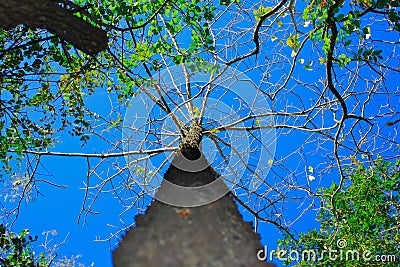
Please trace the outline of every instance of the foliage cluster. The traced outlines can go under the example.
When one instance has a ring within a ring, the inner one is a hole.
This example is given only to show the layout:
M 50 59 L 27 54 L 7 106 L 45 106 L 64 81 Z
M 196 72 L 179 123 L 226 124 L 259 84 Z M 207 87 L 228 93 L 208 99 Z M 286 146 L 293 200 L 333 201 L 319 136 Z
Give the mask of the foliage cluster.
M 32 248 L 31 244 L 38 240 L 37 236 L 33 237 L 29 235 L 29 231 L 25 229 L 18 234 L 13 232 L 8 231 L 2 223 L 0 226 L 0 265 L 10 267 L 42 267 L 49 266 L 48 260 L 43 252 L 36 256 Z
M 333 183 L 331 187 L 321 190 L 321 205 L 317 218 L 320 223 L 320 228 L 303 233 L 295 240 L 288 236 L 279 242 L 281 250 L 286 252 L 295 250 L 299 253 L 312 250 L 317 254 L 315 258 L 310 257 L 300 258 L 300 262 L 289 258 L 285 263 L 294 266 L 354 266 L 382 266 L 383 262 L 387 266 L 398 266 L 400 237 L 400 158 L 394 162 L 386 161 L 378 158 L 372 166 L 365 166 L 358 161 L 354 161 L 355 166 L 348 169 L 348 178 L 340 191 L 337 184 Z M 358 254 L 349 254 L 346 259 L 346 251 L 357 251 Z M 329 250 L 336 251 L 329 255 Z

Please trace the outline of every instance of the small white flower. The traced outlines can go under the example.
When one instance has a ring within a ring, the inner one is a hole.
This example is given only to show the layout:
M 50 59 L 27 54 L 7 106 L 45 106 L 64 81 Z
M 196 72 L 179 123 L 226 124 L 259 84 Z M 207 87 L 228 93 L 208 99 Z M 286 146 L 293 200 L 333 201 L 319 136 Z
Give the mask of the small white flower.
M 304 23 L 304 27 L 308 27 L 310 25 L 311 21 L 305 21 Z
M 311 181 L 311 182 L 315 180 L 316 179 L 315 176 L 311 175 L 308 176 L 309 181 Z

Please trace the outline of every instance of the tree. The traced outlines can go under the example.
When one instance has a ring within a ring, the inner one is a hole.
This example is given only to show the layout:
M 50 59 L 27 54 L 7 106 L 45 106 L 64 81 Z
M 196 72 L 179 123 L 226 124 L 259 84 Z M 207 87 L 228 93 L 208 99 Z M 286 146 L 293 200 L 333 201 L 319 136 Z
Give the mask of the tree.
M 0 225 L 0 262 L 2 266 L 17 267 L 22 266 L 37 267 L 41 267 L 48 266 L 49 262 L 45 255 L 41 253 L 40 255 L 35 255 L 31 247 L 31 243 L 36 242 L 38 238 L 37 236 L 33 237 L 28 235 L 29 231 L 25 229 L 18 234 L 9 231 L 3 226 L 5 225 Z
M 58 233 L 54 230 L 42 233 L 45 237 L 45 242 L 40 245 L 43 251 L 38 253 L 39 250 L 37 244 L 39 238 L 37 235 L 33 237 L 29 234 L 29 229 L 23 229 L 18 233 L 10 232 L 2 223 L 0 226 L 0 262 L 1 266 L 14 267 L 46 267 L 48 266 L 65 267 L 77 266 L 82 267 L 85 266 L 77 262 L 78 256 L 72 256 L 68 258 L 64 256 L 63 258 L 56 260 L 58 247 L 62 244 L 50 244 L 52 240 L 49 239 L 49 235 L 55 235 Z
M 295 240 L 288 237 L 281 241 L 281 247 L 282 251 L 296 250 L 301 256 L 303 251 L 314 251 L 314 257 L 304 258 L 286 254 L 280 257 L 289 258 L 285 263 L 300 266 L 346 266 L 350 263 L 359 266 L 381 266 L 384 261 L 386 266 L 397 266 L 399 243 L 399 196 L 400 162 L 399 158 L 395 162 L 385 161 L 378 157 L 373 166 L 366 167 L 358 161 L 354 161 L 354 167 L 349 168 L 347 178 L 341 190 L 332 198 L 333 193 L 339 187 L 334 182 L 331 187 L 321 190 L 321 207 L 318 214 L 318 218 L 320 222 L 320 228 L 299 234 L 299 238 Z M 329 255 L 328 250 L 334 251 Z M 289 259 L 293 256 L 293 262 Z M 321 253 L 325 250 L 325 254 Z
M 75 1 L 82 8 L 75 14 L 107 30 L 110 37 L 109 48 L 94 58 L 75 50 L 71 46 L 49 36 L 45 32 L 19 27 L 1 33 L 2 73 L 1 118 L 1 154 L 4 167 L 11 177 L 10 188 L 21 186 L 21 198 L 39 188 L 39 181 L 55 184 L 51 179 L 37 177 L 40 160 L 45 156 L 81 157 L 87 160 L 86 192 L 81 215 L 93 213 L 98 196 L 107 188 L 120 200 L 122 209 L 142 208 L 144 195 L 154 196 L 162 179 L 152 179 L 165 171 L 173 152 L 180 151 L 189 158 L 198 156 L 200 140 L 205 156 L 218 155 L 210 163 L 215 171 L 230 179 L 228 183 L 235 199 L 259 220 L 271 223 L 288 233 L 302 215 L 312 208 L 318 195 L 316 183 L 327 186 L 322 177 L 337 177 L 335 195 L 341 191 L 345 178 L 344 170 L 355 158 L 369 164 L 378 153 L 385 159 L 393 157 L 392 148 L 398 144 L 397 137 L 399 99 L 398 88 L 391 82 L 398 77 L 398 36 L 399 24 L 398 1 L 313 1 L 307 2 L 285 1 L 266 3 L 231 1 L 111 1 Z M 137 125 L 123 119 L 131 99 L 135 101 L 142 99 L 152 113 Z M 87 147 L 81 152 L 58 152 L 56 143 L 63 131 L 78 136 Z M 228 76 L 238 82 L 247 81 L 254 92 L 250 101 L 228 86 L 223 90 L 223 77 Z M 99 97 L 105 91 L 111 105 L 99 109 L 88 104 L 89 97 Z M 26 174 L 11 176 L 14 157 L 27 165 Z M 167 80 L 159 80 L 176 70 L 184 74 Z M 90 147 L 100 141 L 104 150 L 99 153 Z M 7 212 L 8 216 L 15 216 L 18 207 Z M 197 77 L 211 77 L 210 83 Z M 280 147 L 274 155 L 275 142 Z
M 261 261 L 256 256 L 258 251 L 262 250 L 258 234 L 254 232 L 251 223 L 243 221 L 242 216 L 239 212 L 236 204 L 228 194 L 215 201 L 205 205 L 189 208 L 176 207 L 157 200 L 151 203 L 144 214 L 135 217 L 135 227 L 126 232 L 117 248 L 113 253 L 113 263 L 115 267 L 138 266 L 146 266 L 150 267 L 163 266 L 248 266 L 271 267 L 276 265 Z M 214 174 L 210 168 L 195 173 L 185 172 L 171 165 L 165 175 L 165 180 L 179 184 L 183 182 L 187 185 L 201 182 L 205 184 L 211 180 L 215 179 Z M 164 184 L 160 187 L 162 191 Z

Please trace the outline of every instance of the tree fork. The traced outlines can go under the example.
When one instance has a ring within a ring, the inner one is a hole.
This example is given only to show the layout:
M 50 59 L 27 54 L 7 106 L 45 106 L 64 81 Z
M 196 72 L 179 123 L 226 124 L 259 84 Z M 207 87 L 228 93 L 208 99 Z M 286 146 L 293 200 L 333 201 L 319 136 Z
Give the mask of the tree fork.
M 200 158 L 201 154 L 200 148 L 199 146 L 202 139 L 203 133 L 203 128 L 199 125 L 196 123 L 192 123 L 189 129 L 186 131 L 181 143 L 180 142 L 179 148 L 181 152 L 187 159 L 191 160 L 195 160 L 199 158 Z

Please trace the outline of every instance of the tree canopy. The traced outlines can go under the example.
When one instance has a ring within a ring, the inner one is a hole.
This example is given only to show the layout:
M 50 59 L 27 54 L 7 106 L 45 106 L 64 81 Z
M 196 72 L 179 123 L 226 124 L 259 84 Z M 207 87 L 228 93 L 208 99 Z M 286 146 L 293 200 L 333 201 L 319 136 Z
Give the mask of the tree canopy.
M 56 0 L 49 1 L 68 12 L 72 17 L 107 34 L 108 46 L 104 49 L 83 50 L 54 29 L 21 21 L 22 25 L 10 24 L 0 30 L 0 149 L 2 192 L 4 196 L 18 198 L 14 205 L 3 205 L 4 219 L 11 222 L 17 217 L 22 200 L 38 194 L 42 183 L 57 186 L 57 180 L 40 175 L 41 161 L 46 156 L 80 157 L 86 160 L 88 168 L 82 180 L 85 184 L 85 193 L 80 218 L 95 212 L 98 196 L 106 191 L 120 202 L 122 214 L 134 208 L 142 208 L 146 194 L 153 197 L 157 187 L 144 187 L 169 164 L 172 153 L 181 149 L 188 136 L 196 136 L 203 141 L 208 155 L 215 155 L 215 160 L 210 163 L 216 171 L 232 178 L 234 186 L 230 188 L 237 201 L 259 220 L 271 223 L 290 235 L 297 221 L 316 204 L 322 189 L 334 182 L 336 187 L 322 192 L 333 199 L 345 193 L 346 170 L 359 161 L 366 166 L 375 162 L 379 154 L 383 161 L 397 158 L 399 114 L 399 60 L 400 2 L 396 0 L 365 0 L 345 1 L 323 0 L 301 1 L 256 1 L 222 0 L 218 1 L 146 0 L 130 1 Z M 59 151 L 57 146 L 67 134 L 78 138 L 82 145 L 82 151 Z M 221 80 L 227 74 L 252 88 L 234 91 Z M 137 117 L 139 99 L 147 99 L 140 108 L 147 108 L 148 116 L 140 125 L 126 119 Z M 254 101 L 242 97 L 253 90 Z M 270 152 L 268 157 L 261 157 L 263 150 Z M 198 133 L 191 131 L 194 125 L 199 127 Z M 125 140 L 127 127 L 132 132 Z M 0 0 L 0 14 L 5 3 Z M 172 73 L 180 68 L 179 77 Z
M 7 230 L 2 223 L 0 226 L 0 263 L 4 266 L 17 267 L 21 266 L 38 267 L 43 266 L 47 266 L 48 263 L 45 254 L 35 255 L 30 245 L 32 243 L 37 241 L 38 237 L 36 235 L 35 237 L 29 236 L 29 231 L 25 229 L 18 234 L 11 232 L 7 231 Z
M 384 161 L 378 158 L 373 166 L 366 167 L 358 161 L 355 162 L 355 167 L 351 167 L 348 171 L 347 178 L 342 190 L 332 197 L 333 192 L 337 190 L 337 184 L 332 184 L 332 186 L 321 190 L 321 208 L 318 215 L 321 224 L 320 229 L 316 229 L 300 234 L 298 240 L 294 240 L 288 237 L 280 242 L 282 251 L 296 251 L 301 255 L 306 255 L 306 257 L 285 254 L 282 258 L 287 258 L 286 263 L 296 263 L 297 266 L 346 266 L 350 263 L 359 266 L 382 266 L 383 261 L 386 266 L 397 266 L 399 243 L 399 197 L 400 159 L 394 162 Z M 306 250 L 308 254 L 301 254 Z

